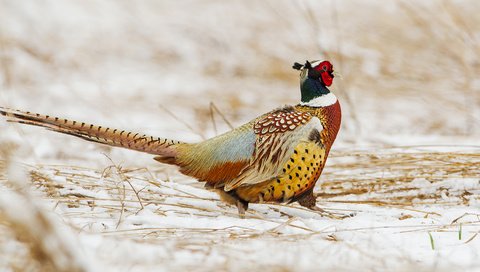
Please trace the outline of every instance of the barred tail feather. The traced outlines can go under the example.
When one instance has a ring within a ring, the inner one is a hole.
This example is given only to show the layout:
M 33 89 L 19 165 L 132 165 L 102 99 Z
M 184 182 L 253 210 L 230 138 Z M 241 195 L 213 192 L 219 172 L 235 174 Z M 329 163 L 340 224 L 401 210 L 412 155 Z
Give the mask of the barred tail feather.
M 9 122 L 14 122 L 18 123 L 43 127 L 50 130 L 78 137 L 90 141 L 103 144 L 135 150 L 168 158 L 172 158 L 176 157 L 177 153 L 175 146 L 183 143 L 178 141 L 155 137 L 147 135 L 99 126 L 50 116 L 4 108 L 0 106 L 0 114 L 6 116 Z

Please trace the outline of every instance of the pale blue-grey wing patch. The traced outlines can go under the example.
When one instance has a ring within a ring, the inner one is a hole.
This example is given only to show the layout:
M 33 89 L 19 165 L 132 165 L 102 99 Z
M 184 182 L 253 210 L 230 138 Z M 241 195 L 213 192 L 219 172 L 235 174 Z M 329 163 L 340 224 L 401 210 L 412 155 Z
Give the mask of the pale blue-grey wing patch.
M 215 147 L 212 152 L 212 160 L 216 161 L 233 162 L 237 161 L 250 160 L 252 155 L 254 151 L 255 143 L 255 135 L 253 130 L 247 130 L 232 134 L 231 133 L 230 137 L 223 137 L 213 138 L 211 144 Z
M 253 155 L 256 138 L 250 123 L 223 134 L 212 138 L 198 144 L 193 144 L 189 146 L 189 152 L 184 154 L 181 160 L 184 165 L 196 166 L 199 168 L 209 169 L 227 162 L 233 163 L 243 161 L 249 161 Z

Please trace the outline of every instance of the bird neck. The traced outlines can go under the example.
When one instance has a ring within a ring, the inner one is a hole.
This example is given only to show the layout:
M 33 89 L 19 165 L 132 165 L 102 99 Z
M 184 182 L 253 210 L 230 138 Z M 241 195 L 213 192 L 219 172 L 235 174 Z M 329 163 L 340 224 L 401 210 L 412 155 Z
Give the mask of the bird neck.
M 315 107 L 324 107 L 332 105 L 336 103 L 337 99 L 335 95 L 329 91 L 329 90 L 321 81 L 313 79 L 307 77 L 301 84 L 301 105 Z

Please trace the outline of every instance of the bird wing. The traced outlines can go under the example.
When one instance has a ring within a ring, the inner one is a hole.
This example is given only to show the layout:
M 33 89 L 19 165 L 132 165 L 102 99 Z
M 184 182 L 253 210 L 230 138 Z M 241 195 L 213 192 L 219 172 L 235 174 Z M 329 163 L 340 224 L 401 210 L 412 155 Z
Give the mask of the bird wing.
M 293 107 L 285 107 L 285 108 L 270 112 L 257 120 L 253 126 L 255 137 L 255 145 L 253 155 L 248 164 L 239 174 L 236 178 L 227 182 L 224 187 L 225 191 L 229 191 L 243 185 L 251 185 L 263 182 L 279 176 L 283 173 L 283 167 L 291 157 L 296 147 L 301 143 L 315 141 L 320 141 L 320 132 L 324 129 L 319 119 L 307 112 L 297 110 Z

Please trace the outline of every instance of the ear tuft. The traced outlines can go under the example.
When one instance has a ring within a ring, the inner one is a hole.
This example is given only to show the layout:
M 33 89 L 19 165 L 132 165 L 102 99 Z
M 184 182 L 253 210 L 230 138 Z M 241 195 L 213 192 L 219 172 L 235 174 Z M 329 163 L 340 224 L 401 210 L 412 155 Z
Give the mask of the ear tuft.
M 304 63 L 304 68 L 309 69 L 313 68 L 312 67 L 311 63 L 307 60 L 305 64 Z
M 296 61 L 292 67 L 293 69 L 297 70 L 301 70 L 303 67 L 303 65 L 297 62 Z

